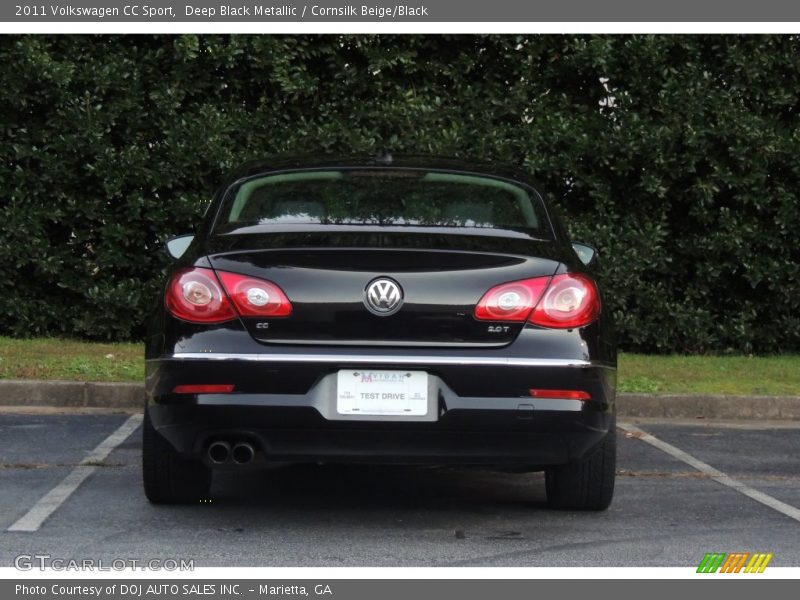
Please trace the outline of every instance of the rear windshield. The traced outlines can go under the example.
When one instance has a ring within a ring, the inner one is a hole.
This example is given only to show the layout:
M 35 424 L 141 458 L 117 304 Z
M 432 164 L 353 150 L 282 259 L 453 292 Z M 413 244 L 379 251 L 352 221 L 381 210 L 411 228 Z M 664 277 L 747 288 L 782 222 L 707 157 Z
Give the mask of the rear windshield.
M 263 176 L 246 180 L 230 190 L 217 223 L 217 229 L 228 230 L 247 225 L 271 225 L 312 224 L 495 228 L 522 230 L 542 238 L 552 239 L 552 233 L 539 197 L 527 188 L 509 181 L 489 177 L 442 172 L 399 169 L 359 169 L 294 172 Z

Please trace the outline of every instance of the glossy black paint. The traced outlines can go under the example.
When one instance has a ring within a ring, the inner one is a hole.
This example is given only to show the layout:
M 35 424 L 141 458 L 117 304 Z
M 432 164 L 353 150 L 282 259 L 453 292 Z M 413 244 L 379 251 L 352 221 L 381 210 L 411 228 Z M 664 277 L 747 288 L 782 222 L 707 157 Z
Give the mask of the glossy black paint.
M 272 460 L 511 463 L 539 467 L 576 460 L 601 439 L 613 420 L 616 377 L 616 354 L 610 317 L 605 311 L 589 326 L 573 330 L 546 329 L 527 324 L 507 324 L 508 330 L 490 333 L 490 323 L 472 318 L 475 303 L 492 286 L 509 281 L 566 272 L 589 273 L 572 248 L 562 224 L 543 199 L 552 223 L 553 240 L 534 239 L 523 231 L 452 228 L 308 225 L 243 227 L 212 233 L 214 221 L 227 188 L 240 179 L 273 171 L 372 165 L 369 161 L 326 159 L 319 161 L 289 161 L 279 165 L 253 164 L 235 172 L 218 192 L 185 255 L 174 266 L 199 266 L 260 277 L 278 283 L 294 305 L 291 317 L 270 319 L 267 328 L 256 328 L 257 319 L 238 319 L 210 326 L 188 323 L 170 316 L 160 299 L 151 319 L 146 348 L 148 410 L 158 431 L 185 455 L 201 458 L 212 438 L 251 439 L 258 451 L 257 465 Z M 441 380 L 436 421 L 426 423 L 329 420 L 308 399 L 323 379 L 341 368 L 362 366 L 355 357 L 377 357 L 371 368 L 403 369 L 409 359 L 432 358 L 431 364 L 415 365 Z M 406 295 L 404 307 L 392 317 L 373 316 L 362 304 L 364 286 L 377 276 L 389 276 L 402 285 Z M 576 411 L 533 408 L 529 388 L 587 390 L 593 398 Z M 494 168 L 407 158 L 391 165 L 403 168 L 443 168 L 450 172 L 499 174 Z M 437 364 L 438 359 L 473 361 L 483 359 L 551 359 L 581 363 L 568 366 Z M 177 384 L 235 383 L 235 394 L 176 395 L 171 392 Z M 280 355 L 282 360 L 235 360 L 236 355 Z M 197 355 L 234 355 L 228 360 L 174 357 L 186 353 Z M 537 189 L 522 175 L 502 174 Z M 308 361 L 308 355 L 326 357 L 325 361 Z
M 210 261 L 214 269 L 256 276 L 277 283 L 291 299 L 293 307 L 292 317 L 271 319 L 242 319 L 246 327 L 258 341 L 278 343 L 416 345 L 475 345 L 498 346 L 512 342 L 522 327 L 521 323 L 510 324 L 502 333 L 489 333 L 488 323 L 475 320 L 472 315 L 475 306 L 487 289 L 500 282 L 554 274 L 559 262 L 550 259 L 471 252 L 366 248 L 327 248 L 315 249 L 244 251 L 210 255 Z M 388 276 L 401 285 L 406 297 L 402 310 L 390 318 L 375 315 L 365 310 L 363 301 L 365 287 L 379 276 Z M 274 247 L 268 236 L 259 236 L 264 246 Z

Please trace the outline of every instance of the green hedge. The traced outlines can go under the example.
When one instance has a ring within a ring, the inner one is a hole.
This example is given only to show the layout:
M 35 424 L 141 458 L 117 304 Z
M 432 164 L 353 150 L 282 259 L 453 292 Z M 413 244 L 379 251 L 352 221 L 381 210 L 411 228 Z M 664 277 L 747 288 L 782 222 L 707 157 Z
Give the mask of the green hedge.
M 60 335 L 119 340 L 142 337 L 142 323 L 159 290 L 165 259 L 159 247 L 166 236 L 188 230 L 228 169 L 244 160 L 279 153 L 371 152 L 380 147 L 407 152 L 495 159 L 524 166 L 544 183 L 567 218 L 573 235 L 602 249 L 601 270 L 624 349 L 656 352 L 800 351 L 799 194 L 800 184 L 800 42 L 796 36 L 560 36 L 164 36 L 1 36 L 0 41 L 0 110 L 3 142 L 0 146 L 0 277 L 7 283 L 0 299 L 0 334 L 19 336 Z

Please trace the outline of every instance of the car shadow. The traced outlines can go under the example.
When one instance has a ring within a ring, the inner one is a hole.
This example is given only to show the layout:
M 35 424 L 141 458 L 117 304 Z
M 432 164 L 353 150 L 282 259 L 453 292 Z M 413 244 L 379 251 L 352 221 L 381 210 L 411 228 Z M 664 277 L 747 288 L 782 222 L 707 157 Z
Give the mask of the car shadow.
M 359 510 L 380 508 L 444 510 L 462 509 L 491 511 L 511 505 L 529 508 L 545 508 L 544 479 L 542 473 L 513 473 L 474 467 L 384 465 L 297 464 L 272 467 L 266 470 L 219 471 L 215 473 L 211 496 L 215 505 L 256 506 L 313 509 Z

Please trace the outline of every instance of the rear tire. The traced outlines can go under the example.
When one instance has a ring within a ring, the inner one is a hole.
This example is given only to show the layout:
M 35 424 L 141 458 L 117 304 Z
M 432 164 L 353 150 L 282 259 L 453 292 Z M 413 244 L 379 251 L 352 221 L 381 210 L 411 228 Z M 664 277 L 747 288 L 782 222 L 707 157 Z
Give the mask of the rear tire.
M 547 501 L 550 508 L 562 510 L 574 510 L 599 511 L 607 509 L 612 500 L 614 489 L 616 465 L 616 428 L 614 420 L 603 441 L 581 460 L 556 467 L 547 468 L 545 474 Z
M 142 472 L 145 495 L 150 502 L 156 504 L 181 504 L 196 503 L 208 496 L 212 478 L 211 470 L 199 461 L 183 459 L 168 441 L 155 430 L 146 409 L 143 424 Z

